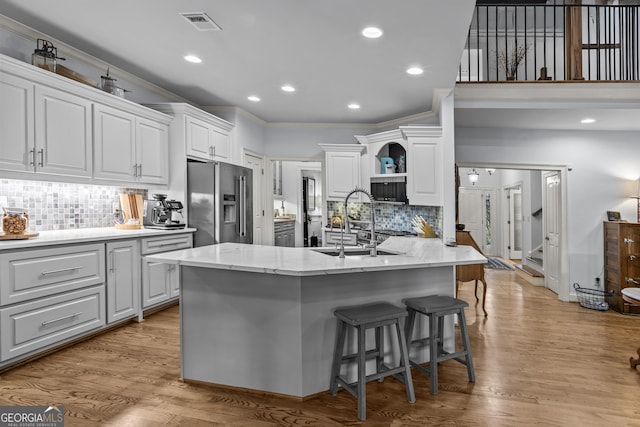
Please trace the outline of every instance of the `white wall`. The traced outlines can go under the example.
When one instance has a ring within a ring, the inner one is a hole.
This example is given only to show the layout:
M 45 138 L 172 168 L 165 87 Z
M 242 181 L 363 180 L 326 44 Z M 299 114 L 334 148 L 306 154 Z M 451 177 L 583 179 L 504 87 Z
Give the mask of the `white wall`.
M 527 130 L 484 128 L 456 128 L 456 162 L 461 163 L 503 164 L 534 165 L 571 165 L 567 183 L 568 217 L 568 250 L 570 267 L 569 274 L 570 283 L 578 282 L 581 286 L 592 287 L 595 277 L 603 277 L 603 239 L 602 222 L 606 220 L 606 210 L 616 210 L 621 212 L 622 218 L 632 222 L 636 222 L 636 201 L 629 198 L 635 187 L 635 181 L 640 175 L 640 132 L 620 132 Z
M 342 126 L 333 124 L 317 125 L 291 124 L 289 125 L 270 125 L 265 128 L 265 148 L 267 156 L 278 159 L 297 159 L 302 158 L 324 160 L 324 153 L 318 144 L 354 144 L 358 142 L 353 135 L 374 133 L 375 131 L 366 125 L 359 126 Z

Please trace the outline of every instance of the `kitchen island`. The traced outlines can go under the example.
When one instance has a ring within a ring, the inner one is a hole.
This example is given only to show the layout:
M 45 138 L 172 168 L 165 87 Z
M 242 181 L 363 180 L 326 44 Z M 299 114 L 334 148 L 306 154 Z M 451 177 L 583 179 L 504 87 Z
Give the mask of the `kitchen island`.
M 484 263 L 486 259 L 471 247 L 446 247 L 440 240 L 411 237 L 391 237 L 377 248 L 401 254 L 372 257 L 365 255 L 348 255 L 344 259 L 315 251 L 316 248 L 294 248 L 226 243 L 153 255 L 149 257 L 158 262 L 179 264 L 181 274 L 181 371 L 183 379 L 201 381 L 304 398 L 328 390 L 331 363 L 335 337 L 335 319 L 332 311 L 339 307 L 385 300 L 400 305 L 403 298 L 434 294 L 455 295 L 455 265 Z M 454 337 L 453 320 L 445 324 L 445 346 L 451 349 Z M 412 351 L 412 358 L 422 361 L 428 361 L 428 352 L 425 348 Z M 396 361 L 397 355 L 388 350 L 385 357 Z M 416 329 L 425 334 L 427 324 L 419 324 Z M 350 335 L 349 345 L 353 351 L 355 343 Z M 387 345 L 387 349 L 398 347 Z

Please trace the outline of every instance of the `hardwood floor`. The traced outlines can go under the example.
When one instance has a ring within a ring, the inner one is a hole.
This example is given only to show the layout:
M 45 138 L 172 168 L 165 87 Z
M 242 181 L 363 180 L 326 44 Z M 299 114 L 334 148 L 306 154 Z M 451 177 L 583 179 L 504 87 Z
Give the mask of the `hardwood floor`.
M 367 425 L 394 426 L 454 425 L 459 426 L 640 426 L 640 369 L 631 370 L 629 360 L 640 344 L 640 317 L 624 316 L 613 311 L 602 312 L 582 308 L 576 303 L 560 303 L 552 292 L 529 284 L 510 271 L 487 270 L 487 319 L 473 296 L 473 283 L 464 283 L 460 289 L 460 297 L 471 303 L 467 313 L 477 383 L 467 383 L 466 367 L 453 361 L 443 362 L 439 369 L 439 395 L 431 396 L 427 378 L 413 370 L 417 403 L 407 403 L 403 384 L 393 379 L 367 383 Z M 356 400 L 343 390 L 333 397 L 328 392 L 305 402 L 259 393 L 250 393 L 207 385 L 182 383 L 179 379 L 179 348 L 178 307 L 173 307 L 151 316 L 141 324 L 133 323 L 5 373 L 0 379 L 0 405 L 64 405 L 66 426 L 287 426 L 302 425 L 311 426 L 358 425 Z

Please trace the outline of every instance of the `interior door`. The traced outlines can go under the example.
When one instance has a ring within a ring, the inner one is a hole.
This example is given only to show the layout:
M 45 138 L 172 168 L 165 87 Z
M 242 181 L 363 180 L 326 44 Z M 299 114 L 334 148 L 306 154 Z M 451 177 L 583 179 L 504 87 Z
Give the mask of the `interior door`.
M 493 243 L 494 242 L 496 218 L 497 213 L 495 208 L 496 192 L 492 189 L 470 188 L 462 187 L 459 191 L 459 222 L 465 225 L 465 230 L 470 232 L 474 240 L 480 246 L 483 253 L 487 255 L 495 255 Z
M 543 225 L 544 239 L 543 260 L 545 280 L 545 286 L 557 294 L 559 292 L 560 272 L 560 240 L 561 235 L 560 220 L 561 216 L 560 207 L 560 198 L 561 194 L 560 187 L 560 175 L 558 171 L 543 173 L 543 179 L 544 183 L 543 190 Z
M 262 234 L 263 228 L 264 209 L 262 204 L 264 160 L 263 158 L 249 153 L 244 153 L 244 164 L 253 171 L 252 177 L 253 199 L 253 244 L 263 244 Z
M 509 242 L 508 246 L 510 259 L 522 259 L 523 231 L 522 197 L 521 186 L 511 188 L 507 189 L 508 208 L 508 230 Z

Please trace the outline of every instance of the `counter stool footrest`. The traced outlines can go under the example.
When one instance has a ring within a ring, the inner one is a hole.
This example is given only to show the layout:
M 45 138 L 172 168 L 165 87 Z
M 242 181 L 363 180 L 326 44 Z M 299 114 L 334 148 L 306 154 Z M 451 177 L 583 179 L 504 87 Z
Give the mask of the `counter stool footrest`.
M 379 350 L 375 349 L 370 349 L 365 352 L 365 359 L 373 359 L 373 358 L 381 356 Z M 358 358 L 359 357 L 358 353 L 354 353 L 352 354 L 346 355 L 342 357 L 342 362 L 345 362 L 354 360 Z

